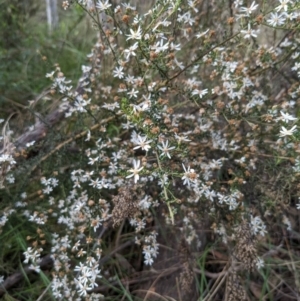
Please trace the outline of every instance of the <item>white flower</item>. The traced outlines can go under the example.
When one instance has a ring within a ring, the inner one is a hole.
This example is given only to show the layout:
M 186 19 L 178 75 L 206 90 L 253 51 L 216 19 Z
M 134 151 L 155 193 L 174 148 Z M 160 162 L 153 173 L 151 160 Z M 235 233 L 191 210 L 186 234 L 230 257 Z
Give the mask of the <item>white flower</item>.
M 272 26 L 280 26 L 284 24 L 286 20 L 286 13 L 283 13 L 279 15 L 276 11 L 275 13 L 271 13 L 270 19 L 267 20 L 267 23 Z
M 136 31 L 135 31 L 132 29 L 130 29 L 130 33 L 132 33 L 126 36 L 128 36 L 127 40 L 133 39 L 138 40 L 140 40 L 142 37 L 142 31 L 140 27 L 140 25 Z
M 81 284 L 79 280 L 76 279 L 74 280 L 78 280 L 76 282 L 77 287 L 77 291 L 79 294 L 79 296 L 85 296 L 87 295 L 87 291 L 89 288 L 87 284 Z
M 145 256 L 144 263 L 147 265 L 151 266 L 152 265 L 154 261 L 153 258 L 152 258 L 149 256 Z
M 56 178 L 50 178 L 51 182 L 51 184 L 53 187 L 57 187 L 59 182 Z
M 53 74 L 54 76 L 55 71 L 50 72 L 52 73 L 47 73 L 45 77 L 48 78 L 53 79 Z
M 133 173 L 129 175 L 125 178 L 129 178 L 134 177 L 134 182 L 136 183 L 139 179 L 139 174 L 138 174 L 143 168 L 144 167 L 140 167 L 140 160 L 133 160 L 133 168 L 129 170 L 129 172 Z
M 3 162 L 9 162 L 10 165 L 12 165 L 16 163 L 16 162 L 11 155 L 5 153 L 1 155 L 0 158 L 0 163 Z
M 152 147 L 148 144 L 150 143 L 154 140 L 150 140 L 146 141 L 147 139 L 147 137 L 145 136 L 143 137 L 139 135 L 134 140 L 133 142 L 136 144 L 138 144 L 137 146 L 133 148 L 134 150 L 137 149 L 141 148 L 141 149 L 146 151 L 146 152 Z
M 148 209 L 151 205 L 151 198 L 150 200 L 149 196 L 146 195 L 139 203 L 139 205 L 140 209 L 144 210 Z
M 213 202 L 214 201 L 214 197 L 216 197 L 216 195 L 215 191 L 207 189 L 204 194 L 206 195 L 204 196 L 208 199 Z
M 81 67 L 83 73 L 87 73 L 91 71 L 92 67 L 83 65 Z
M 138 93 L 138 92 L 136 89 L 135 91 L 133 87 L 132 90 L 126 93 L 128 94 L 130 99 L 133 97 L 136 98 Z
M 288 130 L 284 127 L 282 125 L 280 133 L 280 135 L 278 136 L 283 137 L 288 136 L 292 136 L 293 134 L 296 130 L 297 126 L 295 125 L 289 130 Z
M 99 179 L 98 177 L 96 180 L 92 180 L 91 178 L 89 186 L 93 186 L 91 187 L 95 188 L 101 185 L 101 181 Z
M 251 16 L 249 15 L 253 12 L 252 11 L 256 10 L 256 9 L 258 5 L 259 4 L 255 4 L 255 1 L 253 1 L 250 7 L 241 7 L 240 10 L 241 13 L 245 13 L 246 16 Z
M 151 49 L 155 51 L 155 53 L 163 52 L 164 51 L 168 50 L 169 46 L 169 42 L 168 42 L 165 44 L 162 43 L 164 42 L 163 39 L 160 40 L 160 41 L 156 43 L 156 45 L 151 47 Z
M 106 0 L 103 4 L 103 1 L 99 0 L 98 1 L 96 5 L 96 6 L 100 11 L 104 11 L 108 9 L 110 6 L 111 8 L 111 3 L 110 5 L 109 0 Z
M 184 165 L 183 163 L 182 165 L 185 172 L 182 178 L 184 186 L 185 185 L 187 184 L 189 187 L 191 183 L 195 183 L 198 175 L 196 174 L 194 169 L 190 169 L 190 165 L 187 170 Z
M 254 37 L 256 38 L 259 31 L 260 30 L 253 30 L 251 27 L 250 23 L 248 23 L 248 29 L 246 30 L 241 30 L 241 33 L 244 34 L 244 38 L 247 39 L 251 39 L 249 38 Z
M 262 236 L 264 236 L 266 232 L 267 233 L 265 224 L 264 223 L 261 219 L 261 218 L 257 216 L 255 217 L 254 218 L 251 214 L 251 228 L 253 235 L 257 235 L 258 234 Z
M 178 140 L 178 144 L 181 144 L 181 142 L 190 142 L 191 140 L 186 137 L 188 136 L 180 136 L 175 133 L 175 139 Z
M 31 262 L 36 263 L 40 258 L 40 254 L 43 250 L 42 248 L 38 249 L 33 249 L 32 247 L 28 247 L 26 252 L 23 252 L 24 256 L 25 256 L 25 260 L 23 262 L 27 264 L 28 263 L 31 261 Z
M 90 165 L 94 165 L 94 163 L 98 161 L 99 157 L 94 158 L 90 157 L 89 156 L 89 160 L 88 164 Z
M 44 195 L 45 194 L 49 194 L 53 191 L 52 187 L 48 186 L 44 189 L 43 190 Z
M 175 149 L 174 145 L 173 147 L 168 147 L 168 142 L 169 144 L 168 139 L 166 142 L 162 141 L 162 146 L 159 145 L 157 146 L 162 152 L 160 156 L 164 156 L 165 154 L 170 160 L 171 158 L 171 157 L 169 153 L 170 150 Z
M 292 116 L 292 115 L 287 114 L 289 113 L 283 113 L 285 112 L 281 111 L 280 112 L 282 116 L 281 118 L 284 122 L 288 123 L 286 122 L 291 121 L 297 120 L 297 118 Z
M 225 200 L 226 204 L 229 206 L 229 210 L 234 210 L 238 207 L 239 203 L 238 203 L 234 194 L 231 195 L 227 196 L 226 195 Z
M 92 219 L 91 224 L 92 228 L 93 227 L 95 233 L 97 229 L 101 224 L 101 220 L 98 214 L 97 217 L 94 219 Z
M 217 193 L 218 201 L 220 204 L 223 204 L 223 202 L 226 202 L 226 196 L 220 193 Z
M 260 258 L 257 258 L 256 265 L 257 269 L 259 269 L 263 267 L 264 267 L 264 260 Z
M 181 46 L 180 43 L 178 44 L 177 45 L 172 42 L 171 42 L 170 46 L 170 50 L 177 51 L 181 50 Z
M 28 268 L 31 270 L 37 272 L 35 273 L 40 273 L 41 271 L 40 266 L 39 265 L 35 265 L 31 264 Z
M 278 11 L 279 11 L 283 9 L 285 11 L 287 11 L 288 7 L 288 3 L 290 3 L 290 0 L 279 0 L 280 4 L 280 5 L 275 8 L 277 12 Z
M 208 89 L 201 90 L 197 89 L 196 89 L 192 91 L 192 95 L 197 95 L 201 98 L 208 93 Z
M 198 9 L 194 6 L 196 6 L 198 1 L 194 0 L 195 1 L 189 0 L 188 2 L 188 6 L 193 9 L 195 13 L 198 13 Z
M 134 6 L 129 5 L 131 4 L 126 3 L 122 3 L 122 6 L 127 10 L 132 10 L 132 11 L 136 10 L 136 7 Z
M 300 63 L 299 62 L 295 62 L 295 64 L 291 69 L 291 70 L 296 71 L 298 71 L 300 68 Z M 296 57 L 294 58 L 297 58 L 299 56 Z M 299 55 L 299 53 L 297 54 Z
M 129 47 L 129 49 L 125 49 L 124 51 L 124 55 L 126 55 L 126 60 L 128 60 L 130 56 L 136 56 L 135 50 L 138 48 L 138 42 L 136 42 L 136 43 Z
M 166 174 L 165 174 L 161 176 L 158 182 L 158 185 L 162 187 L 167 185 L 169 183 L 168 179 L 168 175 Z
M 116 67 L 113 72 L 113 76 L 115 77 L 119 77 L 117 78 L 122 79 L 124 76 L 123 68 L 121 65 L 120 67 Z
M 102 104 L 102 107 L 108 110 L 113 111 L 116 109 L 120 108 L 119 103 L 116 102 L 107 104 L 105 101 L 103 106 Z

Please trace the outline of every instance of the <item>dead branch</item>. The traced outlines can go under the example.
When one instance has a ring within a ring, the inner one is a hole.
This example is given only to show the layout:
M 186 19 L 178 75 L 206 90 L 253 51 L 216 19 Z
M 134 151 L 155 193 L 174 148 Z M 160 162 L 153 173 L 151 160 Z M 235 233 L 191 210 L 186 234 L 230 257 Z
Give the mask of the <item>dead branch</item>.
M 6 278 L 4 282 L 0 284 L 0 297 L 2 297 L 7 291 L 8 290 L 17 285 L 20 281 L 24 279 L 25 274 L 27 275 L 35 273 L 35 271 L 28 267 L 24 267 L 23 271 L 17 272 L 10 276 Z M 49 270 L 53 265 L 53 261 L 50 255 L 46 255 L 46 256 L 42 258 L 40 263 L 39 265 L 41 270 Z

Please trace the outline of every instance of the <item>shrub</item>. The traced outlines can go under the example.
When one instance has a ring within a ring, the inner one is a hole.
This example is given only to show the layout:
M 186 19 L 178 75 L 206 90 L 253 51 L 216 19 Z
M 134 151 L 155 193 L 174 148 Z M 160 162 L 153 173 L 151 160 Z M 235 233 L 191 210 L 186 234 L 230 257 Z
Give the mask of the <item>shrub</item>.
M 108 1 L 79 1 L 75 3 L 63 2 L 64 9 L 81 8 L 93 20 L 98 37 L 76 87 L 68 80 L 59 64 L 46 75 L 53 84 L 47 96 L 57 105 L 19 137 L 13 137 L 8 130 L 8 121 L 4 123 L 2 154 L 0 158 L 3 192 L 2 238 L 9 241 L 2 254 L 2 261 L 23 249 L 23 262 L 30 265 L 25 272 L 32 270 L 45 276 L 39 284 L 48 288 L 53 299 L 80 300 L 98 300 L 101 294 L 112 300 L 121 295 L 128 298 L 172 298 L 180 300 L 221 300 L 225 295 L 228 300 L 280 299 L 283 294 L 291 296 L 298 294 L 297 258 L 298 228 L 299 143 L 297 102 L 299 95 L 299 45 L 298 32 L 299 4 L 295 1 L 254 2 L 232 1 L 155 1 L 149 10 L 142 6 L 139 11 L 132 3 L 113 4 Z M 33 293 L 22 293 L 23 285 L 16 296 L 29 299 Z M 34 104 L 28 108 L 36 117 L 40 116 Z M 19 239 L 10 241 L 10 232 Z M 9 281 L 8 271 L 3 271 Z M 150 285 L 152 277 L 158 278 Z

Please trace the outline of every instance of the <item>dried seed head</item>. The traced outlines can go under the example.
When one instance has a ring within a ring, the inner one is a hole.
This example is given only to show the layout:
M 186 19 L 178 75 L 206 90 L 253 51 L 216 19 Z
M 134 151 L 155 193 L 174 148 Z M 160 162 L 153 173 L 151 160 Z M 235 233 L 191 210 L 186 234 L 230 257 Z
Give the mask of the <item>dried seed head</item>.
M 119 225 L 124 219 L 128 218 L 132 218 L 138 215 L 139 215 L 140 211 L 139 209 L 137 192 L 134 189 L 127 187 L 119 189 L 119 194 L 113 197 L 112 200 L 114 207 L 112 211 L 112 215 L 113 223 L 114 227 Z
M 239 228 L 238 229 L 236 235 L 237 244 L 236 245 L 233 254 L 233 258 L 238 261 L 237 262 L 242 264 L 245 269 L 249 271 L 253 271 L 256 267 L 257 259 L 257 254 L 256 241 L 252 235 L 249 223 L 247 221 L 243 221 Z
M 247 299 L 246 292 L 244 288 L 241 283 L 241 277 L 236 274 L 234 272 L 230 274 L 227 283 L 228 301 L 246 301 Z

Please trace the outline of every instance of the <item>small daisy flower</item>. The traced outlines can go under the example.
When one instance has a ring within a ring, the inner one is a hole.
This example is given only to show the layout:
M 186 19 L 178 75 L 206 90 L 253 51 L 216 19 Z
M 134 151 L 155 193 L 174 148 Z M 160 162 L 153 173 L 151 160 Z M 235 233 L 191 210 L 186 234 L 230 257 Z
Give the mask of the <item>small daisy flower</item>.
M 276 11 L 275 13 L 271 13 L 270 17 L 267 21 L 267 22 L 270 26 L 274 26 L 274 27 L 278 26 L 282 26 L 285 23 L 286 19 L 286 13 L 278 14 Z
M 297 120 L 297 118 L 292 116 L 292 115 L 287 114 L 289 113 L 285 113 L 282 111 L 280 111 L 281 115 L 281 118 L 280 119 L 287 123 L 289 121 L 293 121 Z
M 147 138 L 146 136 L 142 137 L 143 136 L 138 135 L 134 141 L 135 144 L 139 144 L 137 146 L 133 148 L 135 150 L 141 148 L 141 149 L 146 151 L 146 152 L 152 147 L 149 144 L 154 140 L 148 140 L 147 142 Z
M 252 29 L 250 24 L 248 22 L 248 29 L 246 30 L 241 30 L 241 33 L 244 34 L 244 39 L 250 39 L 252 37 L 256 38 L 258 33 L 259 33 L 259 30 L 254 30 Z
M 110 5 L 109 0 L 104 1 L 106 2 L 99 0 L 98 1 L 96 4 L 96 6 L 100 11 L 104 11 L 107 10 L 110 6 L 111 8 L 111 3 Z
M 290 130 L 286 129 L 283 125 L 281 128 L 280 135 L 278 136 L 283 137 L 288 136 L 292 136 L 293 134 L 296 130 L 297 126 L 295 124 Z
M 144 167 L 140 167 L 140 160 L 133 160 L 133 168 L 129 170 L 129 172 L 133 173 L 129 175 L 125 178 L 129 178 L 134 177 L 134 181 L 136 184 L 139 179 L 139 174 L 138 174 L 143 168 Z
M 254 2 L 256 1 L 253 1 L 250 7 L 241 7 L 240 10 L 241 13 L 245 13 L 246 16 L 250 16 L 253 11 L 256 10 L 256 9 L 258 6 L 259 5 Z
M 126 36 L 128 36 L 127 40 L 133 39 L 134 40 L 140 40 L 142 37 L 142 31 L 140 27 L 140 25 L 136 31 L 135 31 L 132 29 L 130 29 L 130 34 Z
M 167 156 L 170 160 L 171 158 L 169 151 L 175 149 L 174 145 L 173 147 L 169 147 L 168 144 L 169 143 L 168 140 L 166 142 L 162 141 L 162 146 L 158 145 L 158 148 L 163 152 L 159 155 L 162 156 Z
M 113 76 L 115 77 L 119 77 L 117 78 L 122 79 L 124 76 L 123 68 L 121 65 L 120 67 L 116 67 L 113 72 Z
M 191 183 L 195 183 L 196 180 L 198 176 L 195 172 L 195 170 L 190 168 L 190 166 L 188 166 L 187 170 L 186 168 L 183 163 L 182 165 L 185 172 L 182 178 L 184 186 L 185 185 L 191 186 L 190 185 Z

